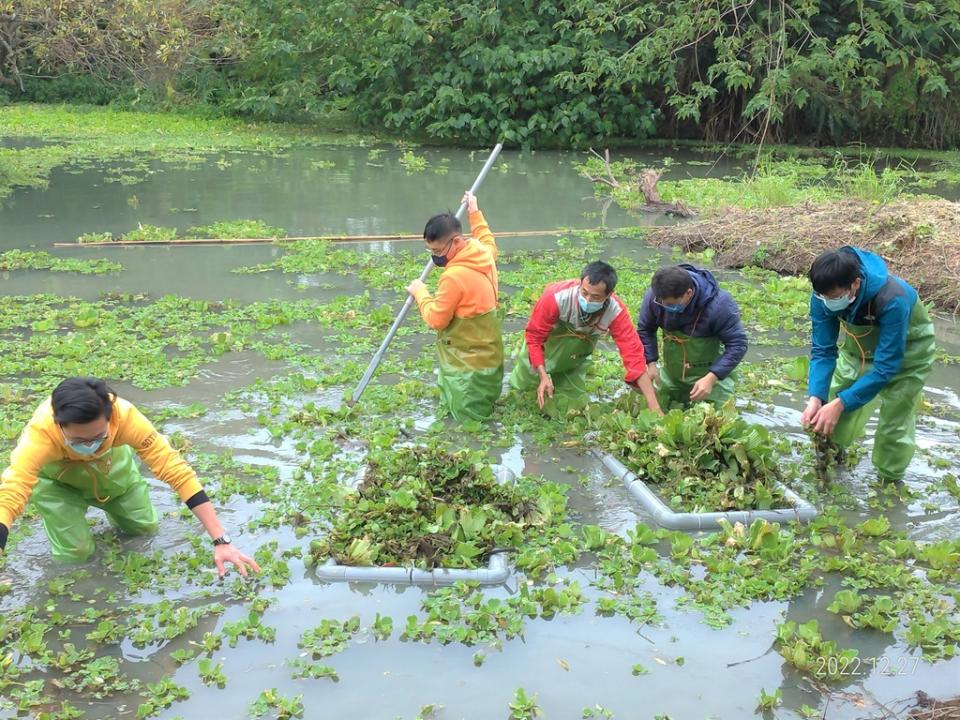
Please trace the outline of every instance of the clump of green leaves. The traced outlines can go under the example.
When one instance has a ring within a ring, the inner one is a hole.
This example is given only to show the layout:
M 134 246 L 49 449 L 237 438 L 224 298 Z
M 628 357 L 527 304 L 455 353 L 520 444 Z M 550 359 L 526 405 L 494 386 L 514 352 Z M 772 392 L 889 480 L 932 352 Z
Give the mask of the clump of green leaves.
M 220 238 L 224 239 L 277 238 L 287 236 L 287 231 L 282 228 L 271 226 L 259 219 L 243 219 L 239 220 L 221 221 L 206 225 L 190 227 L 185 234 L 186 238 Z
M 287 720 L 291 718 L 299 718 L 303 717 L 304 708 L 301 695 L 290 698 L 280 695 L 275 688 L 262 691 L 257 700 L 251 705 L 251 717 L 257 718 L 268 717 L 277 720 Z
M 377 564 L 413 566 L 420 568 L 449 567 L 473 568 L 484 562 L 495 549 L 518 548 L 526 539 L 559 531 L 566 511 L 566 497 L 558 485 L 521 480 L 516 485 L 500 484 L 483 454 L 466 450 L 451 452 L 441 446 L 417 446 L 379 452 L 371 456 L 365 477 L 355 492 L 346 497 L 327 537 L 310 544 L 314 560 L 332 556 L 340 564 L 366 566 Z
M 77 243 L 81 244 L 100 243 L 109 242 L 113 241 L 113 235 L 109 232 L 104 232 L 96 233 L 90 232 L 92 233 L 83 233 L 77 237 Z
M 818 621 L 814 619 L 800 625 L 791 620 L 777 626 L 777 649 L 783 657 L 801 671 L 821 679 L 838 680 L 853 673 L 858 653 L 857 649 L 840 649 L 834 641 L 824 639 L 820 632 Z
M 158 682 L 146 685 L 148 691 L 146 700 L 138 706 L 136 714 L 137 720 L 142 720 L 158 715 L 160 711 L 178 701 L 189 697 L 189 691 L 185 688 L 176 684 L 169 678 L 164 678 Z
M 524 688 L 521 687 L 516 690 L 513 701 L 509 703 L 510 715 L 511 720 L 532 720 L 543 715 L 542 711 L 536 702 L 536 694 L 528 695 Z
M 765 689 L 761 687 L 760 695 L 758 700 L 757 709 L 762 711 L 771 710 L 779 705 L 782 701 L 782 691 L 778 688 L 772 693 L 767 693 Z
M 427 160 L 424 156 L 419 156 L 408 150 L 400 157 L 399 162 L 404 168 L 408 174 L 416 172 L 421 172 L 427 168 Z
M 45 270 L 53 272 L 73 272 L 83 274 L 103 274 L 122 271 L 122 264 L 104 259 L 92 259 L 58 258 L 46 252 L 40 251 L 28 251 L 13 249 L 0 254 L 0 271 L 23 270 Z
M 169 241 L 175 239 L 177 232 L 176 228 L 172 228 L 150 225 L 138 224 L 138 228 L 123 235 L 122 239 L 126 241 Z
M 676 511 L 705 512 L 738 509 L 767 509 L 787 506 L 788 502 L 776 484 L 779 478 L 778 457 L 771 434 L 762 426 L 745 422 L 731 406 L 718 409 L 704 403 L 687 410 L 673 409 L 660 419 L 645 409 L 634 416 L 620 409 L 599 419 L 602 446 L 622 460 L 637 476 L 653 485 L 664 500 Z
M 579 611 L 585 599 L 577 582 L 565 582 L 552 586 L 530 587 L 522 583 L 517 594 L 506 599 L 485 596 L 475 582 L 460 582 L 450 587 L 437 590 L 423 599 L 421 608 L 427 615 L 423 618 L 413 615 L 409 616 L 401 637 L 407 640 L 429 642 L 435 640 L 443 644 L 458 642 L 469 645 L 493 643 L 523 635 L 525 619 L 540 617 L 549 619 L 558 614 L 573 614 Z M 481 652 L 474 655 L 474 665 L 482 665 L 485 658 Z

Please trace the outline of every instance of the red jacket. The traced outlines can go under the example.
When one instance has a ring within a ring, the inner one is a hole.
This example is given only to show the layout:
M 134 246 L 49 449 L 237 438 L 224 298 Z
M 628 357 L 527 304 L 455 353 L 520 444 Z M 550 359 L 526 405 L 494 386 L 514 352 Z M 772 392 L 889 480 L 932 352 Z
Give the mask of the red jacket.
M 647 370 L 644 350 L 625 304 L 613 293 L 602 310 L 582 319 L 578 301 L 580 280 L 574 279 L 559 282 L 548 285 L 534 307 L 525 330 L 525 335 L 531 367 L 536 368 L 544 363 L 544 346 L 557 323 L 561 319 L 575 328 L 577 332 L 589 335 L 602 336 L 609 332 L 617 346 L 625 369 L 625 382 L 634 383 Z

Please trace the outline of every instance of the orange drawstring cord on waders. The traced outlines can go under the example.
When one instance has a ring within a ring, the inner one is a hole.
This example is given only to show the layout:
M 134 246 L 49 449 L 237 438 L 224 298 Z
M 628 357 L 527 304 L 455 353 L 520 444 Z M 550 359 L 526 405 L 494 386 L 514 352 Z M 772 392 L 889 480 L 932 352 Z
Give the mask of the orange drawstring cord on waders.
M 688 363 L 686 344 L 693 339 L 694 333 L 702 313 L 702 308 L 697 315 L 692 326 L 690 335 L 685 338 L 670 334 L 668 335 L 666 330 L 664 330 L 664 341 L 674 342 L 681 347 L 683 354 L 683 363 L 680 381 L 686 382 L 686 371 L 692 366 Z
M 849 337 L 853 339 L 856 344 L 861 356 L 861 362 L 859 374 L 861 375 L 864 373 L 866 365 L 866 353 L 860 341 L 863 338 L 867 337 L 872 331 L 872 329 L 866 331 L 862 334 L 858 335 L 848 329 L 847 323 L 841 323 L 840 326 L 841 330 Z
M 97 487 L 97 470 L 90 466 L 94 463 L 100 464 L 101 463 L 105 464 L 105 475 L 109 474 L 110 467 L 112 463 L 112 459 L 108 457 L 96 461 L 86 462 L 82 462 L 76 463 L 85 471 L 90 475 L 92 483 L 92 491 L 94 499 L 98 502 L 104 504 L 112 498 L 108 495 L 104 498 L 100 498 Z M 72 468 L 68 466 L 55 478 L 58 482 L 66 472 Z

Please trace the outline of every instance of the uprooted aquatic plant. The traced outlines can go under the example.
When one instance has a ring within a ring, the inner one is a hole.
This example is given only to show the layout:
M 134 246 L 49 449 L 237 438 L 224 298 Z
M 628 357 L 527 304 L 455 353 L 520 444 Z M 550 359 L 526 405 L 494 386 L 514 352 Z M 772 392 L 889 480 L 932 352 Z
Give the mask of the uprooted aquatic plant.
M 654 486 L 660 496 L 676 511 L 705 512 L 738 509 L 766 509 L 790 505 L 777 483 L 779 458 L 772 435 L 764 427 L 744 421 L 732 407 L 717 409 L 705 403 L 686 410 L 674 409 L 661 419 L 644 409 L 635 415 L 619 409 L 602 417 L 595 423 L 599 426 L 601 446 L 618 458 L 640 478 Z
M 327 537 L 311 542 L 312 562 L 331 557 L 341 564 L 358 566 L 399 565 L 430 569 L 438 566 L 472 568 L 484 563 L 495 550 L 517 549 L 524 543 L 548 543 L 561 535 L 572 536 L 572 530 L 563 524 L 567 501 L 562 487 L 521 478 L 514 484 L 500 483 L 482 453 L 464 450 L 452 452 L 440 446 L 419 446 L 382 451 L 371 456 L 365 476 L 355 492 L 347 495 Z M 553 543 L 568 555 L 576 555 L 575 545 Z M 530 563 L 539 564 L 531 554 Z

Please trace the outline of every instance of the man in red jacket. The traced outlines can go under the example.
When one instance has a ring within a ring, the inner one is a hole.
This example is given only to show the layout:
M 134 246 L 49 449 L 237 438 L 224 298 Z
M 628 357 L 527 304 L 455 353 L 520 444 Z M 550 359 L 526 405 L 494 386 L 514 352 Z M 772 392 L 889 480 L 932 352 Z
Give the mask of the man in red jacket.
M 518 357 L 510 377 L 510 385 L 521 392 L 536 388 L 539 407 L 552 416 L 586 406 L 589 396 L 585 381 L 592 354 L 600 338 L 609 332 L 618 348 L 625 370 L 625 382 L 643 394 L 650 409 L 661 412 L 651 380 L 647 374 L 644 350 L 626 306 L 613 292 L 617 282 L 617 273 L 608 263 L 597 261 L 586 265 L 579 278 L 549 284 L 536 304 L 526 327 L 524 348 Z

